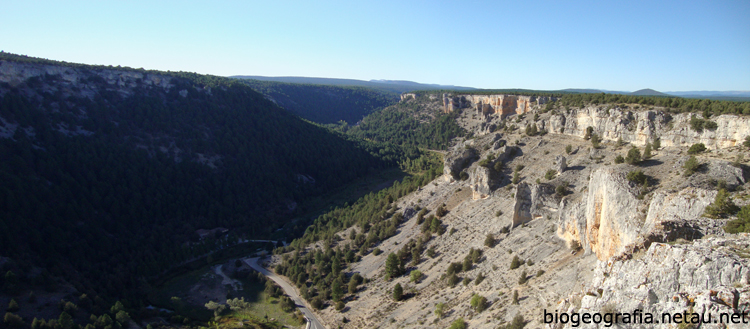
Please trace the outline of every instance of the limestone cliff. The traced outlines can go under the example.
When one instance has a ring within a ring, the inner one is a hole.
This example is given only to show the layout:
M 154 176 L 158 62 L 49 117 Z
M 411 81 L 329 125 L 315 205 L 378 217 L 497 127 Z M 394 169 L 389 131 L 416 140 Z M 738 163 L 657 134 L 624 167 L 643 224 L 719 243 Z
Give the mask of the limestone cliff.
M 698 240 L 691 244 L 673 245 L 654 243 L 645 253 L 632 259 L 601 262 L 595 267 L 593 280 L 584 287 L 585 292 L 563 300 L 558 306 L 558 310 L 564 312 L 633 312 L 636 308 L 648 313 L 655 314 L 656 320 L 661 321 L 661 312 L 678 313 L 693 313 L 706 317 L 711 316 L 713 321 L 723 312 L 731 314 L 750 310 L 750 265 L 745 253 L 750 246 L 747 234 L 727 238 L 714 237 Z M 699 328 L 747 328 L 747 324 L 735 324 L 705 323 Z M 634 325 L 638 328 L 657 328 L 670 327 L 666 324 Z M 564 326 L 559 323 L 548 328 L 572 328 L 571 324 Z M 598 328 L 592 324 L 583 324 L 579 328 Z
M 589 106 L 581 109 L 571 109 L 568 113 L 564 111 L 547 119 L 543 120 L 549 127 L 548 131 L 552 133 L 559 133 L 581 137 L 585 136 L 587 127 L 592 127 L 596 133 L 604 140 L 616 141 L 621 138 L 625 142 L 640 146 L 652 141 L 658 136 L 661 140 L 662 147 L 683 146 L 689 146 L 695 143 L 703 143 L 710 149 L 733 147 L 741 143 L 746 136 L 750 136 L 750 117 L 731 115 L 721 115 L 710 119 L 718 125 L 714 130 L 704 129 L 700 132 L 693 130 L 690 126 L 691 117 L 701 115 L 688 113 L 676 114 L 671 114 L 660 111 L 649 110 L 645 111 L 630 111 L 618 107 L 610 108 L 603 106 Z
M 515 114 L 523 114 L 532 110 L 533 106 L 537 105 L 541 105 L 556 99 L 555 97 L 533 96 L 524 96 L 497 94 L 495 95 L 458 95 L 454 96 L 447 94 L 442 95 L 444 112 L 451 112 L 457 109 L 466 108 L 470 108 L 478 114 L 484 115 L 497 114 L 504 116 Z
M 638 189 L 632 186 L 625 178 L 625 174 L 618 168 L 600 168 L 592 173 L 589 182 L 588 192 L 586 198 L 580 201 L 583 206 L 574 206 L 564 203 L 559 207 L 565 210 L 560 216 L 558 236 L 565 238 L 571 243 L 570 239 L 576 238 L 585 251 L 594 253 L 601 260 L 605 260 L 624 251 L 626 246 L 635 242 L 640 234 L 646 214 L 640 210 L 645 206 L 643 202 L 637 198 Z

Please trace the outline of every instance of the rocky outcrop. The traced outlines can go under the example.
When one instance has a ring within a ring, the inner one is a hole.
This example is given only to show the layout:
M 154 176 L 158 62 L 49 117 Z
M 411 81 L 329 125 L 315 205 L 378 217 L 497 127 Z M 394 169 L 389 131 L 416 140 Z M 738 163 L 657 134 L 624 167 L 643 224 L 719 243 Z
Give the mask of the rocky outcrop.
M 713 130 L 705 129 L 700 132 L 693 130 L 690 126 L 691 117 L 696 114 L 685 113 L 679 114 L 671 114 L 660 111 L 649 110 L 645 111 L 632 111 L 617 107 L 613 108 L 594 106 L 590 106 L 579 109 L 575 109 L 553 116 L 546 120 L 549 127 L 548 131 L 552 133 L 561 133 L 581 137 L 585 136 L 587 127 L 592 127 L 595 133 L 605 140 L 615 141 L 619 139 L 638 146 L 642 146 L 659 136 L 662 147 L 681 146 L 689 146 L 695 143 L 704 143 L 708 149 L 726 148 L 741 144 L 746 136 L 750 136 L 750 117 L 744 117 L 733 115 L 722 115 L 710 118 L 717 124 L 717 128 Z
M 636 309 L 653 314 L 660 322 L 662 312 L 677 313 L 693 313 L 717 320 L 720 313 L 740 313 L 750 310 L 750 264 L 745 256 L 750 244 L 749 236 L 745 234 L 729 238 L 717 237 L 697 240 L 692 243 L 671 245 L 658 243 L 653 243 L 643 255 L 631 259 L 600 262 L 594 270 L 593 280 L 585 287 L 583 292 L 562 302 L 557 309 L 565 312 L 632 312 Z M 700 328 L 746 328 L 747 323 L 732 324 L 704 323 Z M 657 328 L 668 327 L 664 324 L 656 325 L 635 325 L 639 328 Z M 572 328 L 571 324 L 564 326 L 559 324 L 550 328 Z M 580 328 L 598 328 L 593 324 L 583 324 Z M 580 297 L 580 308 L 571 301 Z
M 584 206 L 561 203 L 562 212 L 559 218 L 558 235 L 567 240 L 568 244 L 572 244 L 575 237 L 587 253 L 592 252 L 601 260 L 605 260 L 626 250 L 626 246 L 636 242 L 640 233 L 645 219 L 644 204 L 637 197 L 639 191 L 625 179 L 625 174 L 616 168 L 600 168 L 591 174 L 587 195 L 585 199 L 580 201 Z
M 471 180 L 470 182 L 473 194 L 473 198 L 474 200 L 487 198 L 490 194 L 495 184 L 496 179 L 495 178 L 496 173 L 492 169 L 482 166 L 478 166 L 476 168 L 471 176 Z
M 471 164 L 472 161 L 476 160 L 478 154 L 473 148 L 464 146 L 464 144 L 460 143 L 455 146 L 445 155 L 443 172 L 448 177 L 457 178 L 460 172 Z
M 445 112 L 451 112 L 457 109 L 464 108 L 472 108 L 478 114 L 484 115 L 497 114 L 504 116 L 515 114 L 523 114 L 532 110 L 533 106 L 538 105 L 542 105 L 548 102 L 556 100 L 558 98 L 547 96 L 524 96 L 497 94 L 495 95 L 457 95 L 443 94 L 443 107 Z
M 709 234 L 721 234 L 721 227 L 724 223 L 713 219 L 705 220 L 702 216 L 706 206 L 712 202 L 718 192 L 690 187 L 677 192 L 657 191 L 650 202 L 648 213 L 642 230 L 645 244 L 653 242 L 666 242 L 681 239 L 691 240 L 700 238 Z
M 416 99 L 416 94 L 412 93 L 404 93 L 400 95 L 400 100 L 403 101 L 407 101 L 412 99 Z
M 566 158 L 561 155 L 559 155 L 555 157 L 554 164 L 552 168 L 553 170 L 557 171 L 558 174 L 562 174 L 567 168 Z
M 547 184 L 529 184 L 522 182 L 516 186 L 514 197 L 513 213 L 511 227 L 516 227 L 537 218 L 541 218 L 552 213 L 556 213 L 558 208 L 558 201 L 554 194 L 554 186 Z

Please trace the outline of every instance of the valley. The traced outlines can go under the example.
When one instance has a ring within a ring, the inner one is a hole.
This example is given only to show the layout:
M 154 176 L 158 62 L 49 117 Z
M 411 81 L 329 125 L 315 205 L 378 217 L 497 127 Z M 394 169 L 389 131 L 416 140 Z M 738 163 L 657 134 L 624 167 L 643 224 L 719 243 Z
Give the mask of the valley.
M 0 189 L 0 305 L 11 305 L 3 325 L 36 329 L 178 328 L 273 328 L 310 326 L 325 328 L 572 328 L 572 323 L 544 323 L 544 313 L 627 313 L 639 308 L 645 312 L 728 313 L 750 310 L 750 200 L 747 161 L 750 144 L 750 103 L 673 97 L 523 90 L 413 90 L 399 95 L 390 90 L 232 79 L 206 75 L 67 63 L 3 53 L 0 57 L 0 175 L 4 182 Z

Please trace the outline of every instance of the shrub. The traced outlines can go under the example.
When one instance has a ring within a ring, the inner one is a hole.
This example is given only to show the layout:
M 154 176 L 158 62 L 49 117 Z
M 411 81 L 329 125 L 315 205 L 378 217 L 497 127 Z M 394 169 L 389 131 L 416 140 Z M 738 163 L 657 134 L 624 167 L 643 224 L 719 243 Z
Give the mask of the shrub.
M 651 144 L 647 142 L 643 153 L 643 159 L 648 159 L 652 157 L 651 151 L 652 153 L 652 148 Z
M 344 302 L 339 300 L 335 305 L 335 309 L 338 311 L 342 311 L 345 307 L 345 303 Z
M 512 297 L 512 303 L 513 305 L 517 305 L 519 304 L 519 300 L 518 291 L 516 290 L 514 290 Z
M 378 248 L 375 248 L 373 251 L 373 255 L 377 256 L 381 254 L 382 252 L 382 250 Z
M 620 147 L 625 144 L 624 143 L 624 142 L 620 136 L 616 142 L 616 147 Z
M 684 176 L 688 177 L 689 176 L 690 176 L 697 171 L 700 166 L 700 164 L 695 157 L 696 156 L 689 156 L 691 157 L 687 160 L 683 166 L 683 169 L 685 169 Z
M 701 153 L 705 151 L 706 149 L 705 145 L 702 143 L 695 143 L 697 144 L 693 144 L 688 150 L 688 154 L 692 154 L 690 155 Z
M 463 318 L 458 318 L 452 322 L 449 328 L 450 329 L 466 329 L 467 327 L 467 325 Z
M 534 124 L 527 125 L 525 132 L 527 136 L 533 136 L 537 135 L 538 131 L 538 129 L 536 123 L 532 123 Z
M 588 140 L 589 139 L 590 139 L 593 133 L 593 127 L 589 126 L 588 126 L 585 131 L 584 139 Z
M 527 274 L 526 270 L 523 270 L 518 280 L 518 284 L 521 285 L 525 284 L 527 282 L 527 278 L 528 274 Z
M 639 163 L 641 160 L 641 155 L 639 150 L 637 147 L 633 146 L 628 152 L 627 157 L 626 155 L 625 161 L 629 164 L 633 165 Z
M 403 295 L 403 289 L 402 287 L 398 282 L 393 289 L 393 298 L 395 301 L 399 301 L 402 299 Z
M 621 155 L 617 155 L 614 161 L 615 161 L 616 164 L 620 164 L 625 162 L 625 160 Z
M 465 286 L 469 286 L 468 285 L 472 280 L 470 278 L 466 277 L 462 280 L 462 284 Z
M 455 273 L 452 273 L 448 278 L 448 284 L 450 287 L 454 287 L 460 280 Z
M 647 182 L 648 178 L 641 170 L 634 170 L 627 173 L 626 178 L 630 181 L 640 185 L 640 184 L 644 184 Z
M 438 319 L 442 318 L 445 312 L 446 304 L 442 302 L 441 302 L 437 304 L 436 305 L 435 314 L 438 318 Z
M 461 171 L 459 174 L 459 179 L 462 180 L 467 180 L 469 177 L 468 173 L 465 172 L 467 171 Z
M 517 255 L 515 255 L 511 262 L 510 267 L 511 271 L 513 269 L 519 268 L 522 263 Z
M 712 131 L 717 129 L 718 125 L 714 122 L 712 121 L 706 120 L 703 125 L 705 129 L 712 130 Z
M 652 145 L 653 149 L 655 150 L 659 150 L 661 148 L 660 141 L 660 137 L 656 136 L 658 137 L 655 137 L 653 142 Z
M 565 150 L 566 153 L 569 154 L 572 152 L 572 145 L 566 145 Z
M 499 210 L 495 213 L 496 217 L 497 217 L 501 216 L 503 213 L 501 210 Z
M 597 134 L 591 134 L 591 138 L 592 146 L 596 149 L 598 149 L 600 146 L 601 139 L 599 138 Z
M 480 313 L 486 309 L 488 303 L 486 298 L 485 297 L 478 294 L 474 294 L 470 302 L 471 307 L 477 312 Z
M 502 171 L 503 170 L 505 166 L 503 161 L 501 160 L 498 161 L 494 163 L 493 169 L 498 172 Z
M 10 327 L 24 327 L 25 325 L 24 321 L 23 321 L 22 317 L 19 316 L 15 314 L 8 312 L 4 314 L 4 322 Z
M 510 323 L 504 326 L 501 326 L 497 328 L 500 329 L 522 329 L 526 326 L 526 322 L 524 318 L 521 314 L 517 314 Z
M 540 269 L 540 270 L 537 271 L 536 276 L 537 277 L 541 277 L 545 272 L 545 271 Z
M 494 247 L 495 243 L 496 242 L 493 234 L 492 233 L 488 233 L 486 236 L 484 243 L 484 245 L 490 248 Z
M 703 131 L 705 120 L 695 117 L 697 116 L 692 116 L 690 120 L 690 125 L 693 130 L 699 133 Z
M 413 282 L 418 283 L 421 279 L 423 275 L 421 271 L 419 270 L 412 270 L 410 274 L 410 281 Z
M 720 189 L 717 194 L 715 198 L 714 202 L 707 206 L 706 205 L 704 216 L 712 218 L 723 218 L 729 215 L 737 213 L 740 209 L 735 205 L 726 189 Z
M 554 179 L 557 174 L 557 171 L 552 169 L 549 169 L 545 174 L 545 179 L 550 180 Z
M 512 182 L 514 184 L 518 184 L 518 183 L 520 180 L 519 172 L 517 171 L 515 171 L 513 175 Z
M 733 233 L 750 232 L 750 205 L 746 205 L 739 211 L 737 215 L 737 219 L 729 221 L 724 228 L 725 231 L 729 233 Z
M 746 136 L 745 139 L 745 141 L 743 143 L 744 146 L 750 148 L 750 136 Z
M 567 192 L 568 181 L 564 181 L 559 185 L 557 186 L 555 190 L 556 194 L 557 195 L 561 197 L 565 195 Z
M 479 285 L 485 278 L 485 276 L 480 272 L 474 282 L 476 284 L 474 285 Z

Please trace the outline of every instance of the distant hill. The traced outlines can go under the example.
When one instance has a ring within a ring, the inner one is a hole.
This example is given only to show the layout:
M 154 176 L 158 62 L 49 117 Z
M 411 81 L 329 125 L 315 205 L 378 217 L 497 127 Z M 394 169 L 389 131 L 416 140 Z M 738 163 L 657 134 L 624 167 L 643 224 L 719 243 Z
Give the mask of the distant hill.
M 230 78 L 245 79 L 250 79 L 264 81 L 271 81 L 304 84 L 312 84 L 338 86 L 355 86 L 372 88 L 384 91 L 394 92 L 399 94 L 405 92 L 419 90 L 432 90 L 436 89 L 457 90 L 472 90 L 476 88 L 446 85 L 430 84 L 424 84 L 410 81 L 390 80 L 372 80 L 368 81 L 352 79 L 320 78 L 314 77 L 277 77 L 255 76 L 247 76 L 237 75 Z
M 656 91 L 657 90 L 650 89 L 646 88 L 648 89 L 642 89 L 628 94 L 631 94 L 629 95 L 646 96 L 670 96 L 670 95 Z
M 301 117 L 319 123 L 335 123 L 343 120 L 350 124 L 354 124 L 370 113 L 396 103 L 399 99 L 399 93 L 380 89 L 356 86 L 343 86 L 312 84 L 305 84 L 255 80 L 251 79 L 243 79 L 242 81 L 256 91 L 265 95 L 280 106 Z

